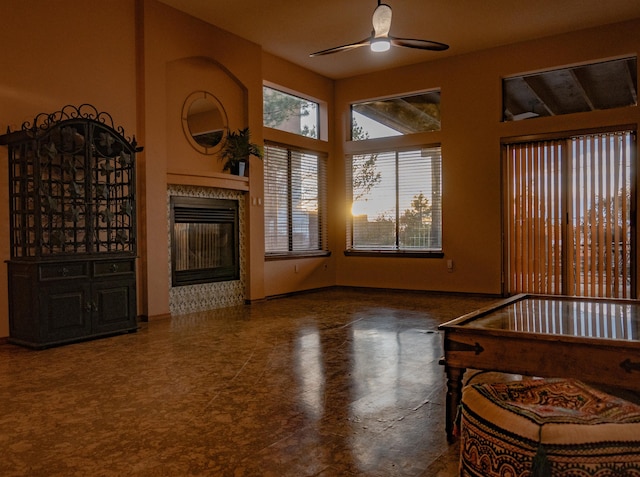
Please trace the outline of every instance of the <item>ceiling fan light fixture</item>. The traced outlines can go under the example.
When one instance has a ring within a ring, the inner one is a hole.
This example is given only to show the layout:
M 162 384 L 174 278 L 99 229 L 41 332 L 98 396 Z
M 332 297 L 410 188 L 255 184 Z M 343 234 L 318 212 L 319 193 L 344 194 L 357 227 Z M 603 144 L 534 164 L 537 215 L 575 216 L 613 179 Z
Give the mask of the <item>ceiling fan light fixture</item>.
M 433 51 L 444 51 L 450 47 L 446 44 L 429 40 L 405 38 L 397 37 L 390 35 L 390 31 L 392 16 L 392 11 L 389 5 L 382 3 L 382 0 L 377 0 L 378 5 L 374 11 L 372 19 L 373 30 L 370 37 L 357 42 L 343 45 L 315 52 L 310 54 L 311 57 L 326 55 L 358 48 L 363 47 L 368 45 L 373 52 L 384 52 L 389 50 L 391 46 Z
M 370 46 L 371 51 L 376 52 L 384 52 L 389 50 L 391 46 L 391 44 L 390 40 L 385 38 L 380 38 L 382 39 L 375 39 L 371 41 Z

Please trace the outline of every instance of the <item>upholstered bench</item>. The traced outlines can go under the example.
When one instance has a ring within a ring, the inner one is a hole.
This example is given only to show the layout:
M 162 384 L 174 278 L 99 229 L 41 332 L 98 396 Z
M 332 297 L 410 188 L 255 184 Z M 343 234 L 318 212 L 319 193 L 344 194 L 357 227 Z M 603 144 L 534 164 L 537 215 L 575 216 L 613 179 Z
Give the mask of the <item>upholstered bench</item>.
M 563 379 L 528 379 L 519 381 L 467 385 L 462 391 L 460 433 L 460 475 L 476 477 L 528 477 L 532 476 L 575 477 L 640 477 L 640 406 L 592 388 L 579 381 Z

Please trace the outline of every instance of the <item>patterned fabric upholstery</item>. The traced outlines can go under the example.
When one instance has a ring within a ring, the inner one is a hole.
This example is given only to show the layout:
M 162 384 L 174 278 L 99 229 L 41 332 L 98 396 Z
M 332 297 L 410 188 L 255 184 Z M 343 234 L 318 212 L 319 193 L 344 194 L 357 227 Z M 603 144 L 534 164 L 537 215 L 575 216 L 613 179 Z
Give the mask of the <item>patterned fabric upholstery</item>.
M 640 406 L 592 388 L 579 381 L 562 379 L 528 379 L 522 381 L 468 385 L 463 389 L 462 398 L 460 437 L 461 447 L 460 476 L 476 477 L 530 477 L 536 475 L 549 475 L 555 477 L 640 477 Z

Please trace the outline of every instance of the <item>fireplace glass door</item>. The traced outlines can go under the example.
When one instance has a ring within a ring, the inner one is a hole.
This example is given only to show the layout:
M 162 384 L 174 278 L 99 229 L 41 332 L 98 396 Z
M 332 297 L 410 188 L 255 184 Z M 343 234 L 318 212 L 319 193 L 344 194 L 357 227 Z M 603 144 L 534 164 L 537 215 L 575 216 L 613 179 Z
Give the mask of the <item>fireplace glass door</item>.
M 172 286 L 179 286 L 222 281 L 235 280 L 239 279 L 239 260 L 238 203 L 234 200 L 182 197 L 171 197 L 172 227 Z

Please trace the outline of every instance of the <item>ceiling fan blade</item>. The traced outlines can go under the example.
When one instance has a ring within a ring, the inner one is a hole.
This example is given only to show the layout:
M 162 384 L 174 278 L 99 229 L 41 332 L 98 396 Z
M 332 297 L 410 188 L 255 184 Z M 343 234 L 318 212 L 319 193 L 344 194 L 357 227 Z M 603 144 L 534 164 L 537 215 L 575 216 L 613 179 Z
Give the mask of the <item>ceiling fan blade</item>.
M 392 11 L 390 6 L 379 2 L 378 5 L 374 11 L 372 21 L 374 32 L 374 36 L 378 38 L 383 37 L 387 37 L 389 33 L 391 24 L 392 16 Z
M 368 38 L 358 42 L 327 49 L 316 52 L 309 55 L 311 57 L 326 55 L 349 50 L 357 48 L 364 46 L 368 46 L 370 43 L 370 39 Z
M 437 51 L 443 51 L 448 49 L 449 45 L 442 43 L 428 40 L 424 40 L 403 38 L 396 38 L 390 36 L 389 38 L 393 46 L 404 47 L 424 50 Z
M 388 50 L 390 45 L 423 50 L 440 51 L 447 50 L 449 45 L 435 41 L 392 37 L 389 33 L 391 25 L 392 15 L 392 10 L 390 6 L 378 0 L 378 4 L 372 15 L 373 32 L 371 37 L 358 42 L 327 49 L 316 52 L 309 55 L 311 57 L 326 55 L 370 45 L 372 50 L 376 52 L 383 52 Z

